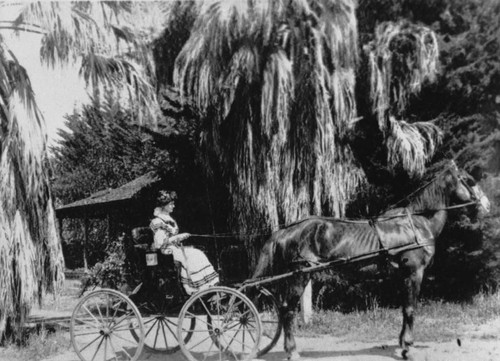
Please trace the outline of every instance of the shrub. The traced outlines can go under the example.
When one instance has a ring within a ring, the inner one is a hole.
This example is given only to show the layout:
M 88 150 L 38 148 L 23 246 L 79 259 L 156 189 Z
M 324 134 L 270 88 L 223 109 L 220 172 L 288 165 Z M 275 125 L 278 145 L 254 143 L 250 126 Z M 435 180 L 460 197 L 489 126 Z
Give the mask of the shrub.
M 115 289 L 120 289 L 126 282 L 125 275 L 127 274 L 125 264 L 125 254 L 122 240 L 114 240 L 106 249 L 107 256 L 104 261 L 95 264 L 87 275 L 82 281 L 82 294 L 90 288 L 94 288 L 98 286 Z

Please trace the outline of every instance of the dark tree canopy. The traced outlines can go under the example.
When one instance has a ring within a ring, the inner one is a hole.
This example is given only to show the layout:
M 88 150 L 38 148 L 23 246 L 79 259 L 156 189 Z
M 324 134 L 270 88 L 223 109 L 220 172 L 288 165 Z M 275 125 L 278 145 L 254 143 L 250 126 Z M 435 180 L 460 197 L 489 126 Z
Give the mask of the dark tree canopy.
M 258 19 L 252 22 L 245 12 L 253 5 L 236 9 L 216 3 L 210 8 L 204 8 L 193 2 L 172 2 L 170 24 L 154 45 L 160 90 L 175 88 L 199 110 L 194 126 L 193 147 L 200 156 L 194 163 L 206 169 L 213 184 L 222 185 L 223 200 L 229 200 L 227 223 L 218 226 L 243 231 L 264 225 L 276 225 L 310 213 L 341 215 L 346 204 L 349 215 L 372 216 L 419 185 L 420 178 L 429 164 L 447 158 L 455 157 L 459 165 L 480 179 L 482 174 L 498 175 L 498 147 L 499 75 L 499 4 L 493 1 L 440 0 L 360 1 L 354 13 L 349 1 L 340 1 L 330 8 L 331 2 L 321 2 L 322 6 L 305 8 L 293 1 L 282 6 L 277 4 L 251 9 Z M 464 244 L 465 234 L 471 235 L 477 246 L 493 240 L 482 240 L 483 232 L 461 233 L 456 229 L 478 229 L 471 215 L 456 223 L 445 238 L 459 245 L 458 258 L 469 261 L 474 256 Z M 342 25 L 342 39 L 320 40 L 332 28 L 320 26 L 327 20 Z M 360 185 L 360 164 L 368 183 Z M 332 153 L 324 153 L 317 147 L 331 147 Z M 339 196 L 328 187 L 338 185 Z M 254 243 L 259 248 L 259 240 L 249 239 L 247 244 Z M 334 145 L 321 142 L 326 138 L 334 141 Z M 489 194 L 494 198 L 496 190 L 489 189 Z M 354 114 L 363 118 L 356 122 Z
M 92 193 L 106 188 L 116 188 L 152 170 L 164 174 L 173 170 L 173 161 L 167 151 L 157 148 L 152 137 L 142 130 L 130 112 L 125 109 L 111 96 L 103 101 L 98 102 L 94 101 L 89 105 L 84 105 L 81 110 L 67 116 L 66 129 L 59 131 L 60 140 L 57 146 L 52 148 L 53 186 L 55 196 L 64 204 L 87 197 Z

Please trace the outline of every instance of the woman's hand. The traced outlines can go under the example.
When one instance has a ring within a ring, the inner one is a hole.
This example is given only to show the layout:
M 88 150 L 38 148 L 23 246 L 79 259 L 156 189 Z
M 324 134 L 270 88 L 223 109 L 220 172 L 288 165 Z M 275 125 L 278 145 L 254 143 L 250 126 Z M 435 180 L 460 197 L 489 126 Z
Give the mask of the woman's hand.
M 189 233 L 182 233 L 174 236 L 172 236 L 169 238 L 169 242 L 174 243 L 172 244 L 178 245 L 183 241 L 191 236 L 191 234 Z

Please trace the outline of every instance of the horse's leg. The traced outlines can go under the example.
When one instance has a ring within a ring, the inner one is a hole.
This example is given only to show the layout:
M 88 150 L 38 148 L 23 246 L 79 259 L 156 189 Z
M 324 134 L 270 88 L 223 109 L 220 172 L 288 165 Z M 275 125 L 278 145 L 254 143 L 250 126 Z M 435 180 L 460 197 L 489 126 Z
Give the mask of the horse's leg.
M 406 268 L 403 281 L 402 309 L 403 317 L 403 324 L 399 339 L 400 346 L 406 350 L 413 345 L 413 333 L 414 315 L 417 304 L 417 299 L 420 292 L 420 288 L 425 267 L 423 264 L 415 265 L 404 264 Z
M 284 339 L 284 349 L 287 355 L 288 360 L 296 360 L 300 358 L 300 355 L 296 349 L 296 344 L 294 336 L 296 313 L 298 304 L 306 286 L 309 280 L 309 276 L 303 275 L 284 283 L 286 287 L 282 289 L 283 300 L 281 310 L 280 310 L 283 323 Z

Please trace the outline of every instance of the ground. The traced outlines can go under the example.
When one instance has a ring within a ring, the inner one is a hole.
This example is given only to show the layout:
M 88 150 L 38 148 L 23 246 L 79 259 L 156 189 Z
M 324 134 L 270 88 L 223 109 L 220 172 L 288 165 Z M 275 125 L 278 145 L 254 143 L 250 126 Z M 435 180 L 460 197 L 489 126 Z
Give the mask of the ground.
M 456 336 L 440 342 L 416 342 L 416 346 L 408 355 L 408 360 L 423 361 L 496 361 L 500 360 L 500 317 L 496 316 L 480 325 L 466 327 Z M 374 342 L 361 334 L 355 341 L 341 337 L 323 336 L 308 337 L 303 335 L 297 338 L 298 348 L 303 360 L 334 361 L 379 361 L 402 360 L 400 348 L 396 346 L 396 336 L 392 339 Z M 80 361 L 69 345 L 69 332 L 63 329 L 58 332 L 57 342 L 62 343 L 57 349 L 57 353 L 46 357 L 33 350 L 31 354 L 24 352 L 18 353 L 12 348 L 0 348 L 0 361 L 22 361 L 34 359 L 33 354 L 40 361 Z M 49 298 L 42 309 L 34 310 L 32 315 L 43 315 L 48 316 L 69 315 L 77 300 L 78 286 L 70 280 L 58 303 L 52 302 Z M 287 357 L 283 351 L 283 343 L 281 339 L 275 348 L 261 359 L 271 361 L 283 360 Z M 161 354 L 152 354 L 144 351 L 139 360 L 158 361 L 164 361 L 166 357 Z M 178 361 L 185 360 L 181 352 L 166 356 L 169 361 Z
M 436 343 L 430 342 L 418 343 L 408 360 L 425 361 L 500 361 L 500 344 L 499 340 L 500 330 L 500 318 L 479 329 L 471 330 L 469 334 L 463 335 L 460 340 L 461 346 L 459 346 L 457 340 L 451 340 L 447 342 Z M 332 361 L 380 361 L 401 360 L 401 350 L 395 346 L 394 340 L 389 340 L 385 343 L 359 342 L 346 342 L 341 339 L 327 336 L 321 337 L 298 337 L 298 344 L 303 360 Z M 62 353 L 43 360 L 45 361 L 80 361 L 75 353 L 70 349 Z M 269 361 L 285 360 L 281 339 L 279 344 L 268 354 L 262 358 Z M 143 353 L 141 360 L 156 361 L 165 360 L 165 355 Z M 179 352 L 168 356 L 169 361 L 184 361 L 183 355 Z M 0 361 L 20 361 L 16 357 L 9 358 L 3 356 L 0 348 Z

